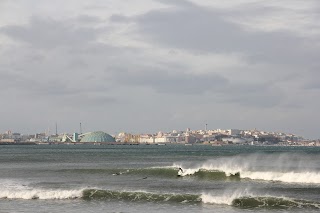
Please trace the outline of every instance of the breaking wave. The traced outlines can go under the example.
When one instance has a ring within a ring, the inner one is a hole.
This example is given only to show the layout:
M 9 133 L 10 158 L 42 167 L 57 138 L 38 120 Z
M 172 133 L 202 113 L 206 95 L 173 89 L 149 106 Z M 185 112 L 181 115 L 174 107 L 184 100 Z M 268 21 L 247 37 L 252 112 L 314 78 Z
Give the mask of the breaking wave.
M 63 172 L 82 173 L 92 174 L 99 173 L 112 176 L 130 176 L 138 178 L 145 177 L 149 177 L 172 178 L 177 178 L 178 171 L 178 167 L 172 166 L 174 167 L 171 166 L 167 167 L 158 167 L 126 169 L 79 169 L 67 170 L 63 170 Z M 198 178 L 203 179 L 216 180 L 220 180 L 229 179 L 229 177 L 222 171 L 215 171 L 215 172 L 204 170 L 206 169 L 187 169 L 184 171 L 186 171 L 183 175 L 183 176 L 192 175 L 196 176 Z
M 202 202 L 208 204 L 212 204 L 227 205 L 239 208 L 251 209 L 254 208 L 280 209 L 291 209 L 295 208 L 302 209 L 313 209 L 320 210 L 320 203 L 318 202 L 299 199 L 295 199 L 283 197 L 278 197 L 266 195 L 258 195 L 250 192 L 246 190 L 237 190 L 232 192 L 231 192 L 220 195 L 202 194 L 201 197 Z
M 83 191 L 83 199 L 114 199 L 118 200 L 135 201 L 141 201 L 162 202 L 167 202 L 188 203 L 200 203 L 202 198 L 198 195 L 188 194 L 162 194 L 143 192 L 139 192 L 117 191 L 103 190 L 95 189 L 88 189 Z
M 320 184 L 320 173 L 314 172 L 297 172 L 293 171 L 289 172 L 255 171 L 246 171 L 245 169 L 239 168 L 232 171 L 229 169 L 217 168 L 202 166 L 200 168 L 194 169 L 183 168 L 185 172 L 180 176 L 187 176 L 194 175 L 199 177 L 203 177 L 212 179 L 223 178 L 246 178 L 254 180 L 277 181 L 285 182 L 290 183 L 299 183 L 316 184 Z
M 293 172 L 295 171 L 289 172 L 259 172 L 245 171 L 240 173 L 241 178 L 245 178 L 256 179 L 272 181 L 278 181 L 290 183 L 298 183 L 319 184 L 320 182 L 320 173 L 310 172 Z
M 82 196 L 83 190 L 55 190 L 35 189 L 26 190 L 28 189 L 24 190 L 17 191 L 7 190 L 2 190 L 0 193 L 0 198 L 3 199 L 28 199 L 26 200 L 35 199 L 41 199 L 45 200 L 58 199 L 72 199 L 81 198 Z
M 83 189 L 74 189 L 70 190 L 66 189 L 47 189 L 30 187 L 28 183 L 23 181 L 23 182 L 11 180 L 1 180 L 0 185 L 0 199 L 24 199 L 28 200 L 33 199 L 41 199 L 45 200 L 58 199 L 72 199 L 81 198 L 82 196 Z
M 318 203 L 302 200 L 296 200 L 284 198 L 272 197 L 241 197 L 243 198 L 238 198 L 233 200 L 232 202 L 232 206 L 243 208 L 261 208 L 282 209 L 289 209 L 293 208 L 308 209 L 320 209 L 320 203 Z
M 240 178 L 244 178 L 254 180 L 275 181 L 279 181 L 287 183 L 318 184 L 320 184 L 320 169 L 306 166 L 305 167 L 301 166 L 295 167 L 291 165 L 285 165 L 285 163 L 271 162 L 266 158 L 265 163 L 270 162 L 271 165 L 260 165 L 262 163 L 251 157 L 231 157 L 229 158 L 222 158 L 211 160 L 195 165 L 189 165 L 186 163 L 175 163 L 171 166 L 165 167 L 137 168 L 119 169 L 76 169 L 65 171 L 62 172 L 83 173 L 93 174 L 98 173 L 113 176 L 119 175 L 124 176 L 130 176 L 138 178 L 145 177 L 172 178 L 177 178 L 178 172 L 178 168 L 182 168 L 183 172 L 180 176 L 184 177 L 191 176 L 201 179 L 214 180 L 240 180 Z
M 261 155 L 236 156 L 225 158 L 219 158 L 207 161 L 201 164 L 189 166 L 184 163 L 179 164 L 177 163 L 173 164 L 172 168 L 177 168 L 181 167 L 184 171 L 182 176 L 197 175 L 202 172 L 213 173 L 221 172 L 225 174 L 225 176 L 232 177 L 237 176 L 241 178 L 246 178 L 254 180 L 279 181 L 289 183 L 319 184 L 320 184 L 320 169 L 318 165 L 320 163 L 320 159 L 317 158 L 313 159 L 304 159 L 300 156 L 280 155 L 265 155 L 259 154 Z
M 239 208 L 264 208 L 289 209 L 293 208 L 308 209 L 320 209 L 320 203 L 311 201 L 290 199 L 290 198 L 266 196 L 260 196 L 254 195 L 246 191 L 237 191 L 220 195 L 202 194 L 186 194 L 164 193 L 157 193 L 137 191 L 119 191 L 100 189 L 76 189 L 72 190 L 50 189 L 45 189 L 29 188 L 25 186 L 16 187 L 14 188 L 1 190 L 0 195 L 0 199 L 24 199 L 28 200 L 39 199 L 51 200 L 58 199 L 72 199 L 95 200 L 103 200 L 107 201 L 111 200 L 133 202 L 164 202 L 179 203 L 183 204 L 186 203 L 198 205 L 202 204 L 223 205 L 227 205 Z
M 154 177 L 173 178 L 177 178 L 178 170 L 181 166 L 184 172 L 180 176 L 193 176 L 200 179 L 215 180 L 240 180 L 240 178 L 245 178 L 254 180 L 279 181 L 289 183 L 320 184 L 320 172 L 316 171 L 287 170 L 287 171 L 275 168 L 269 168 L 261 170 L 260 168 L 238 163 L 231 163 L 227 161 L 223 162 L 215 161 L 210 161 L 194 166 L 190 166 L 177 163 L 170 167 L 128 169 L 98 170 L 95 169 L 91 170 L 89 169 L 73 171 L 74 172 L 96 173 L 94 172 L 104 173 L 110 175 L 127 175 L 139 177 Z
M 234 207 L 245 208 L 269 208 L 288 209 L 295 208 L 306 209 L 304 208 L 313 209 L 320 209 L 320 203 L 315 202 L 311 201 L 302 200 L 298 200 L 287 198 L 267 196 L 260 196 L 248 195 L 248 193 L 236 192 L 229 194 L 215 196 L 208 194 L 166 194 L 142 192 L 115 191 L 96 189 L 87 189 L 83 191 L 82 198 L 86 200 L 121 200 L 133 202 L 166 202 L 185 203 L 202 204 L 200 203 L 208 204 L 229 205 Z

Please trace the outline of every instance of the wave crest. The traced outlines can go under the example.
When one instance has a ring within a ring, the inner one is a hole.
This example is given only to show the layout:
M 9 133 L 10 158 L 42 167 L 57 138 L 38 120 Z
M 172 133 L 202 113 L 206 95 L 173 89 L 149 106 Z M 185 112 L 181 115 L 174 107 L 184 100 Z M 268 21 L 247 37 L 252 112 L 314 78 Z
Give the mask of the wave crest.
M 54 199 L 74 199 L 82 197 L 82 191 L 84 190 L 51 190 L 37 189 L 33 189 L 29 190 L 26 189 L 17 191 L 13 190 L 4 190 L 0 192 L 0 198 L 4 199 L 47 199 L 45 200 Z
M 191 166 L 186 163 L 181 164 L 177 163 L 173 164 L 174 169 L 181 167 L 185 172 L 182 176 L 192 175 L 196 175 L 200 172 L 223 172 L 226 176 L 231 177 L 237 176 L 254 180 L 278 181 L 290 183 L 320 184 L 320 167 L 318 166 L 317 159 L 306 159 L 301 155 L 295 155 L 283 154 L 277 155 L 273 154 L 269 155 L 264 154 L 254 155 L 223 157 L 209 160 L 200 164 Z
M 56 190 L 34 189 L 29 190 L 25 189 L 20 191 L 8 190 L 4 190 L 0 192 L 0 198 L 5 199 L 73 199 L 96 200 L 120 200 L 132 202 L 163 202 L 186 203 L 198 204 L 202 203 L 209 204 L 227 205 L 239 208 L 263 208 L 286 209 L 296 208 L 305 209 L 320 209 L 320 203 L 311 201 L 290 199 L 291 198 L 283 198 L 268 196 L 258 196 L 252 194 L 246 190 L 242 191 L 237 191 L 220 195 L 200 194 L 166 194 L 135 191 L 116 191 L 100 189 L 89 189 L 67 190 Z
M 113 199 L 131 201 L 143 201 L 162 202 L 160 201 L 167 202 L 171 202 L 188 203 L 192 202 L 193 203 L 197 203 L 201 202 L 201 199 L 199 195 L 185 194 L 162 194 L 143 192 L 139 192 L 117 191 L 103 190 L 95 189 L 87 189 L 83 191 L 83 195 L 82 198 L 87 200 L 96 199 Z
M 289 209 L 293 208 L 308 209 L 320 209 L 320 205 L 319 203 L 302 200 L 296 200 L 284 198 L 272 197 L 241 197 L 243 198 L 238 198 L 233 200 L 232 202 L 232 206 L 243 208 L 260 208 L 281 209 Z

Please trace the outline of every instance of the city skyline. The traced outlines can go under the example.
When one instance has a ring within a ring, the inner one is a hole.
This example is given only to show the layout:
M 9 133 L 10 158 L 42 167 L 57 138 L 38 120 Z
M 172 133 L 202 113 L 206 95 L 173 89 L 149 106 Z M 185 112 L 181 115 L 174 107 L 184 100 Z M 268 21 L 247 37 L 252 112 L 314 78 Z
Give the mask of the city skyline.
M 289 135 L 309 140 L 317 140 L 315 139 L 305 138 L 292 132 L 271 131 L 260 129 L 255 128 L 247 129 L 228 128 L 224 129 L 218 128 L 208 128 L 208 124 L 204 124 L 204 128 L 192 129 L 191 128 L 179 129 L 166 130 L 166 131 L 160 129 L 154 132 L 145 132 L 147 131 L 139 132 L 133 132 L 129 130 L 126 131 L 114 132 L 113 133 L 103 129 L 97 129 L 93 130 L 89 128 L 89 131 L 83 131 L 82 123 L 80 123 L 78 131 L 68 132 L 61 130 L 59 131 L 57 123 L 56 122 L 54 130 L 48 128 L 43 131 L 39 131 L 30 133 L 23 133 L 16 131 L 12 130 L 8 130 L 0 133 L 0 137 L 3 134 L 13 134 L 32 135 L 43 134 L 47 136 L 64 135 L 68 134 L 71 135 L 75 133 L 78 134 L 87 134 L 91 132 L 107 132 L 116 137 L 123 134 L 136 135 L 150 135 L 165 134 L 169 134 L 178 132 L 182 132 L 187 133 L 187 132 L 194 133 L 213 133 L 213 132 L 222 134 L 223 135 L 228 135 L 235 136 L 231 133 L 236 131 L 238 135 L 241 132 L 258 132 L 261 134 L 268 134 L 266 135 L 272 134 Z
M 319 81 L 320 29 L 318 21 L 320 9 L 320 2 L 313 0 L 301 2 L 297 0 L 274 1 L 248 0 L 224 2 L 201 0 L 172 0 L 88 1 L 84 0 L 56 1 L 41 0 L 19 1 L 9 1 L 5 0 L 0 2 L 0 93 L 1 97 L 0 118 L 0 132 L 11 130 L 23 133 L 42 131 L 49 128 L 55 132 L 55 122 L 59 124 L 59 129 L 71 132 L 79 131 L 79 123 L 84 124 L 84 131 L 102 130 L 114 133 L 129 131 L 136 132 L 146 132 L 169 131 L 175 129 L 202 129 L 206 123 L 209 129 L 253 129 L 253 128 L 291 133 L 312 139 L 320 138 L 318 127 L 320 102 Z
M 269 132 L 264 130 L 250 129 L 252 130 L 229 129 L 207 129 L 207 124 L 205 125 L 205 129 L 195 130 L 188 128 L 185 130 L 174 130 L 167 132 L 160 131 L 155 133 L 154 132 L 133 134 L 128 132 L 122 132 L 118 134 L 111 135 L 103 131 L 98 131 L 82 132 L 81 125 L 80 123 L 80 132 L 66 133 L 68 132 L 58 133 L 57 128 L 55 133 L 53 134 L 47 130 L 43 133 L 25 134 L 21 134 L 16 132 L 8 131 L 2 134 L 0 132 L 0 144 L 11 145 L 29 144 L 33 145 L 38 144 L 67 144 L 71 143 L 78 144 L 96 143 L 111 144 L 163 144 L 169 143 L 193 145 L 191 144 L 222 145 L 258 145 L 295 146 L 320 146 L 320 139 L 316 140 L 307 139 L 292 133 L 274 132 Z

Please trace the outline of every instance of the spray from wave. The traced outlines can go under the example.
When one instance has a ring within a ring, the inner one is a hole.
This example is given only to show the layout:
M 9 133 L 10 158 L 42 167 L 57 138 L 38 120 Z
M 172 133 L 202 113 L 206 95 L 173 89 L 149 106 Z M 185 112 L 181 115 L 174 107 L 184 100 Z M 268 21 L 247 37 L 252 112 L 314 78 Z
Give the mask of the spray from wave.
M 250 209 L 308 209 L 313 209 L 320 210 L 320 203 L 318 202 L 305 200 L 301 200 L 284 197 L 280 197 L 268 195 L 261 195 L 250 192 L 250 190 L 246 189 L 240 189 L 233 191 L 227 191 L 219 195 L 214 195 L 205 193 L 201 195 L 201 199 L 203 203 L 208 204 L 212 204 L 227 205 L 239 208 Z
M 223 193 L 218 195 L 214 195 L 209 193 L 203 193 L 201 196 L 202 201 L 203 203 L 212 204 L 228 205 L 232 205 L 233 200 L 246 196 L 255 196 L 251 193 L 250 193 L 248 189 L 243 189 L 245 190 L 239 189 L 238 190 L 232 191 L 226 191 Z
M 172 166 L 177 168 L 181 167 L 185 171 L 182 176 L 195 175 L 201 171 L 214 172 L 224 172 L 226 176 L 239 176 L 242 178 L 247 178 L 255 180 L 280 181 L 290 183 L 295 183 L 320 184 L 320 159 L 318 156 L 311 158 L 307 158 L 301 155 L 279 154 L 255 154 L 253 155 L 225 157 L 210 160 L 198 165 L 194 165 L 190 167 L 184 163 L 176 163 Z
M 32 190 L 25 190 L 13 192 L 8 190 L 2 191 L 0 193 L 0 198 L 13 199 L 73 199 L 78 198 L 82 196 L 82 190 L 50 190 L 34 189 Z
M 82 193 L 83 189 L 64 190 L 58 189 L 48 189 L 36 188 L 30 187 L 28 183 L 26 182 L 15 181 L 9 180 L 2 180 L 1 184 L 0 185 L 0 198 L 3 199 L 42 199 L 48 200 L 53 199 L 73 199 L 82 197 Z

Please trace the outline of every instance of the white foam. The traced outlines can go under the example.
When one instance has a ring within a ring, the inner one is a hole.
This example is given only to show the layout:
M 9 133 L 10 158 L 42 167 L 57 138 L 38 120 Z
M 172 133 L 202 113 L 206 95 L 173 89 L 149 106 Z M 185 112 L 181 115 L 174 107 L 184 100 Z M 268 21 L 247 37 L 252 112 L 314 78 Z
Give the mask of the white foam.
M 248 189 L 237 189 L 239 190 L 231 191 L 227 191 L 222 194 L 218 195 L 209 194 L 207 193 L 203 193 L 201 196 L 202 202 L 208 204 L 230 205 L 232 205 L 232 201 L 235 199 L 243 197 L 255 196 L 250 192 L 249 193 Z
M 0 185 L 0 199 L 5 199 L 3 198 L 10 199 L 73 199 L 78 198 L 82 196 L 82 192 L 84 189 L 71 190 L 51 189 L 33 188 L 29 186 L 29 183 L 19 180 L 10 180 L 2 179 Z
M 173 164 L 173 167 L 177 168 L 181 167 L 185 171 L 184 174 L 187 175 L 193 175 L 201 170 L 212 171 L 217 171 L 224 172 L 228 176 L 233 175 L 240 173 L 240 178 L 247 178 L 256 180 L 279 181 L 290 183 L 295 183 L 320 184 L 320 173 L 315 167 L 310 167 L 306 170 L 308 163 L 307 159 L 299 161 L 298 162 L 299 156 L 291 156 L 287 154 L 283 154 L 281 155 L 258 155 L 236 156 L 225 158 L 219 158 L 207 161 L 203 163 L 193 167 L 189 168 L 181 164 Z M 292 163 L 292 161 L 296 162 L 296 165 Z M 301 166 L 301 165 L 305 165 L 305 168 Z M 261 167 L 265 167 L 262 171 Z
M 228 163 L 216 166 L 217 165 L 208 165 L 204 164 L 201 169 L 211 170 L 215 170 L 224 172 L 228 176 L 233 175 L 240 172 L 240 178 L 247 178 L 255 180 L 279 181 L 283 182 L 292 183 L 297 183 L 320 184 L 320 173 L 313 171 L 295 171 L 291 170 L 287 171 L 255 171 L 254 168 L 251 168 L 246 165 L 241 166 L 236 164 L 235 165 L 231 165 Z M 275 167 L 274 169 L 280 169 Z
M 295 171 L 289 172 L 266 172 L 248 171 L 244 171 L 240 174 L 242 178 L 258 179 L 262 180 L 275 181 L 280 181 L 290 183 L 309 183 L 316 184 L 320 183 L 320 173 L 312 172 L 293 172 Z
M 181 165 L 177 164 L 172 164 L 174 165 L 170 168 L 182 168 L 183 172 L 180 175 L 182 176 L 193 175 L 198 172 L 200 171 L 201 167 L 191 168 L 186 168 Z
M 0 193 L 0 198 L 15 199 L 73 199 L 78 198 L 82 196 L 82 191 L 84 190 L 51 190 L 37 189 L 33 189 L 31 190 L 17 190 L 19 191 L 13 190 L 1 190 Z
M 198 168 L 196 169 L 183 169 L 182 177 L 183 176 L 192 175 L 196 173 L 197 171 L 198 173 L 200 169 Z

